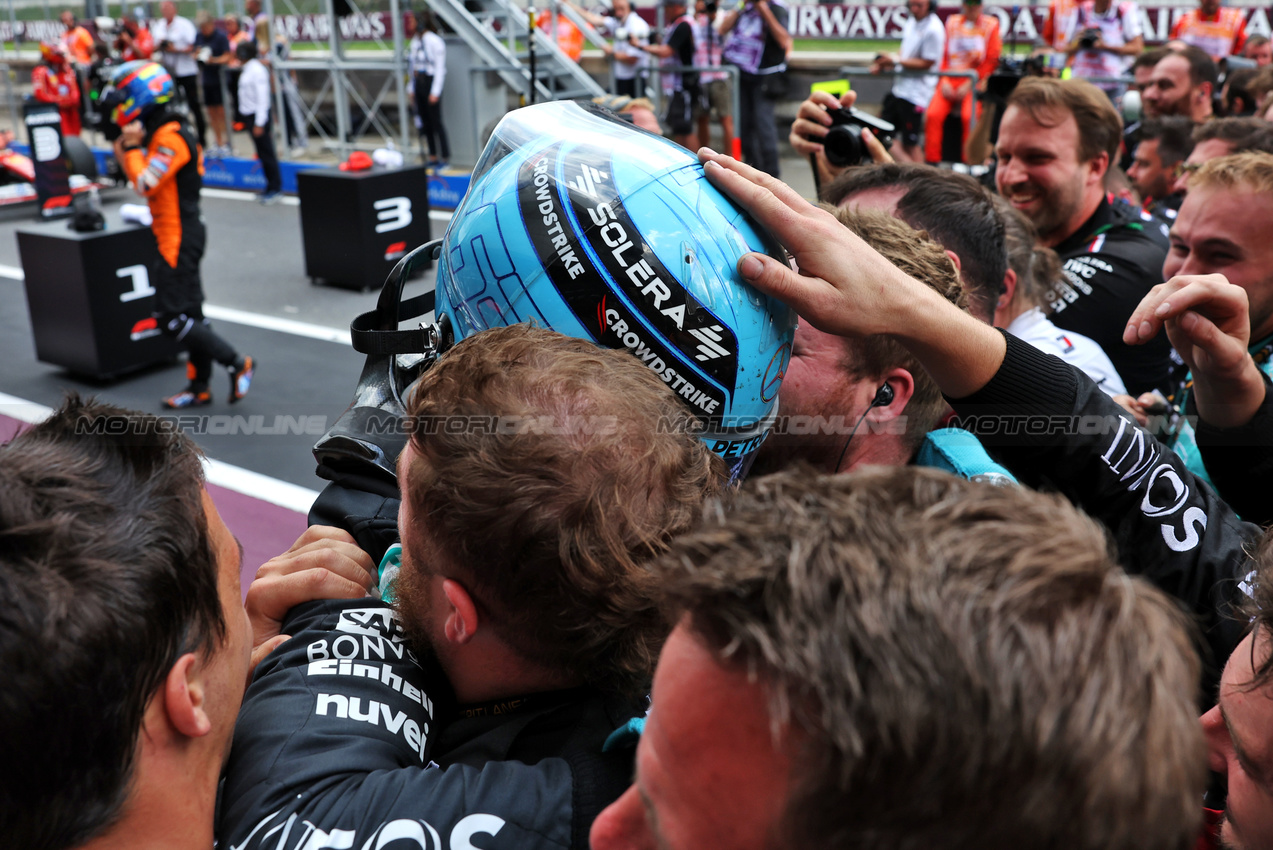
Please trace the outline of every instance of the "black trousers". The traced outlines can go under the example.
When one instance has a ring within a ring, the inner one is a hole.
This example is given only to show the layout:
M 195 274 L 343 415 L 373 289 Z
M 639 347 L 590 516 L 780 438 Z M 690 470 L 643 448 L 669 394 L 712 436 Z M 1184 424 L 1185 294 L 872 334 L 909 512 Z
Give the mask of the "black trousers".
M 445 128 L 442 121 L 440 96 L 437 103 L 429 103 L 429 96 L 433 79 L 432 75 L 416 74 L 414 84 L 414 88 L 417 111 L 421 121 L 421 135 L 426 139 L 430 156 L 449 161 L 450 155 L 449 144 Z
M 260 135 L 256 135 L 254 126 L 251 133 L 251 137 L 267 183 L 265 190 L 267 194 L 281 191 L 281 175 L 272 130 L 272 118 L 267 115 L 267 120 Z M 253 116 L 248 117 L 254 121 Z
M 156 318 L 162 331 L 182 344 L 187 351 L 192 370 L 191 383 L 197 390 L 205 389 L 210 379 L 214 360 L 230 367 L 236 362 L 237 355 L 233 347 L 215 333 L 202 313 L 203 296 L 199 267 L 206 243 L 206 230 L 200 221 L 183 222 L 182 238 L 175 266 L 170 266 L 162 256 L 152 266 L 152 283 L 155 288 Z

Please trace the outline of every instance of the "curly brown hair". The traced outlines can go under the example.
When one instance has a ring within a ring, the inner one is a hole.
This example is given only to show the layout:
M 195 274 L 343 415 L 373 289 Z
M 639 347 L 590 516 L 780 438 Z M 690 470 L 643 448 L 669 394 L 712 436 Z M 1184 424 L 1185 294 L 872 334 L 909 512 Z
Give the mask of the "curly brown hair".
M 608 692 L 636 695 L 647 687 L 667 629 L 657 611 L 656 584 L 644 563 L 696 520 L 704 500 L 722 487 L 725 465 L 699 440 L 694 416 L 654 373 L 631 355 L 526 324 L 484 331 L 460 342 L 421 378 L 408 406 L 416 457 L 403 488 L 430 548 L 488 611 L 495 634 L 529 661 L 576 676 Z
M 786 846 L 902 850 L 1013 847 L 1119 850 L 1191 848 L 1197 837 L 1207 757 L 1195 708 L 1200 665 L 1185 616 L 1165 593 L 1117 568 L 1105 529 L 1061 498 L 1016 487 L 995 487 L 916 467 L 877 467 L 845 475 L 818 476 L 799 468 L 747 482 L 726 511 L 707 510 L 701 527 L 683 536 L 654 565 L 666 587 L 668 621 L 682 623 L 725 667 L 745 672 L 766 686 L 774 729 L 795 729 L 796 790 L 786 806 Z

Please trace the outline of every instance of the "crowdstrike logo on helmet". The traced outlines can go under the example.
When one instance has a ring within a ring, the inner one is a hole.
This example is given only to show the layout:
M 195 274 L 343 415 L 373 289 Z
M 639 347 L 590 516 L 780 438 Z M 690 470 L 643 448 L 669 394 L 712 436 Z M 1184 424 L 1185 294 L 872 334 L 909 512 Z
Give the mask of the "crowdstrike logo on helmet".
M 777 390 L 789 358 L 796 317 L 786 306 L 755 291 L 737 276 L 737 259 L 750 250 L 782 259 L 782 247 L 739 207 L 706 180 L 701 166 L 687 150 L 629 125 L 597 108 L 570 102 L 550 102 L 511 111 L 495 129 L 474 170 L 472 181 L 448 228 L 438 260 L 437 319 L 460 340 L 488 327 L 531 322 L 608 347 L 629 350 L 685 402 L 703 425 L 702 439 L 728 461 L 733 479 L 741 477 L 776 416 Z
M 717 417 L 725 405 L 726 394 L 694 375 L 686 375 L 674 366 L 684 361 L 649 334 L 642 322 L 658 316 L 658 330 L 669 336 L 668 330 L 683 334 L 688 294 L 677 284 L 681 297 L 675 305 L 663 306 L 673 292 L 660 276 L 668 273 L 641 239 L 627 236 L 635 231 L 614 194 L 598 203 L 599 186 L 608 185 L 610 176 L 585 160 L 571 163 L 571 210 L 562 209 L 549 176 L 560 164 L 561 145 L 555 145 L 523 163 L 519 177 L 519 203 L 529 237 L 553 285 L 574 314 L 597 340 L 609 346 L 629 348 L 704 418 Z M 599 269 L 605 268 L 614 280 L 623 280 L 642 318 L 619 298 L 617 289 Z M 575 235 L 582 230 L 590 239 L 587 247 Z M 589 231 L 578 226 L 581 217 L 594 225 Z M 570 160 L 574 160 L 580 149 L 570 150 Z M 618 206 L 618 212 L 608 205 L 612 202 Z

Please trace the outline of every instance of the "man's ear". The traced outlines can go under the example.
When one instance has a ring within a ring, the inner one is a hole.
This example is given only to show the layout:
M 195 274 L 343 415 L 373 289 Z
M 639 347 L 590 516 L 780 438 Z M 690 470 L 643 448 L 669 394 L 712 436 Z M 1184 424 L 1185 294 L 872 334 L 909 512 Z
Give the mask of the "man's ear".
M 183 735 L 190 738 L 196 738 L 208 734 L 213 727 L 206 711 L 206 683 L 202 677 L 203 667 L 195 653 L 186 653 L 181 656 L 170 670 L 164 684 L 164 701 L 165 711 L 171 725 Z
M 1111 163 L 1111 159 L 1108 151 L 1102 151 L 1090 161 L 1093 167 L 1092 173 L 1096 177 L 1096 181 L 1103 183 L 1104 179 L 1110 168 Z
M 867 418 L 874 422 L 883 422 L 895 419 L 903 414 L 915 390 L 915 380 L 911 373 L 906 369 L 898 367 L 888 371 L 879 385 L 887 384 L 892 389 L 892 399 L 887 404 L 875 405 L 868 411 Z
M 952 251 L 948 249 L 944 249 L 944 252 L 952 262 L 958 275 L 962 273 L 962 265 L 959 257 Z
M 1018 284 L 1018 279 L 1015 270 L 1009 268 L 1005 275 L 1003 285 L 1003 291 L 997 300 L 995 306 L 995 310 L 1003 309 L 1013 301 Z
M 467 643 L 474 637 L 479 627 L 479 618 L 475 603 L 467 590 L 459 583 L 451 579 L 443 579 L 442 590 L 447 602 L 444 620 L 444 632 L 447 640 L 459 644 Z

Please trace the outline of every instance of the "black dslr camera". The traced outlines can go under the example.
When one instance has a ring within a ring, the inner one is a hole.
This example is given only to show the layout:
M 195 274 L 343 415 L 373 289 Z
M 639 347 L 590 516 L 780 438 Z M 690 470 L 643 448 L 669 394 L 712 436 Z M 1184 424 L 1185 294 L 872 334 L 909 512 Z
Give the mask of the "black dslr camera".
M 868 129 L 886 149 L 891 145 L 895 129 L 892 124 L 855 109 L 840 108 L 827 111 L 832 118 L 832 125 L 823 139 L 808 139 L 822 144 L 826 158 L 831 165 L 838 167 L 855 166 L 871 159 L 861 138 L 862 129 Z
M 1101 39 L 1102 34 L 1100 29 L 1092 27 L 1084 29 L 1080 35 L 1079 42 L 1079 46 L 1083 49 L 1092 49 L 1095 45 L 1097 41 Z
M 1033 56 L 1022 58 L 1003 56 L 995 71 L 987 80 L 987 96 L 1005 101 L 1022 78 L 1029 76 L 1042 76 L 1045 72 L 1043 56 Z

